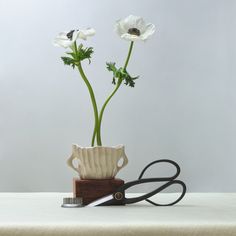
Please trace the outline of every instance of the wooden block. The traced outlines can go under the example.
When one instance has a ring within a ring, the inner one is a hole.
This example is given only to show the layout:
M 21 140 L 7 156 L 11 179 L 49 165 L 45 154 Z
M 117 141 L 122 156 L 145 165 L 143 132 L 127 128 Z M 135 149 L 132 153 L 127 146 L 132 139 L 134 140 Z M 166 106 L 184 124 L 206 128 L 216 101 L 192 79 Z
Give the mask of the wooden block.
M 83 204 L 86 205 L 100 198 L 110 194 L 117 190 L 116 189 L 124 184 L 124 181 L 120 179 L 114 179 L 98 180 L 84 179 L 82 180 L 74 177 L 73 182 L 73 189 L 74 197 L 82 197 L 83 199 Z M 114 204 L 117 205 L 123 205 L 123 203 L 119 202 L 121 203 Z

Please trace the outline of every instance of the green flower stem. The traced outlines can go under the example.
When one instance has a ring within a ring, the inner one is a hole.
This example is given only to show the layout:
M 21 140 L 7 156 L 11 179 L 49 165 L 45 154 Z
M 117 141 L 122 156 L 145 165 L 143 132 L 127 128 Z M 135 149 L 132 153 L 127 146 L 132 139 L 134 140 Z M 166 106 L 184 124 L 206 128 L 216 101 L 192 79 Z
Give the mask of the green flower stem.
M 78 71 L 79 69 L 80 74 L 86 85 L 89 91 L 90 96 L 92 103 L 94 112 L 94 116 L 95 120 L 94 129 L 92 139 L 91 146 L 94 146 L 95 139 L 98 125 L 98 111 L 95 97 L 92 87 L 87 78 L 84 72 L 80 61 L 77 65 Z
M 129 48 L 129 51 L 127 57 L 124 67 L 124 69 L 125 71 L 127 67 L 130 59 L 131 54 L 133 47 L 134 42 L 132 40 Z
M 104 111 L 107 105 L 111 99 L 117 91 L 122 83 L 122 78 L 119 78 L 117 82 L 117 84 L 114 90 L 113 91 L 107 99 L 103 105 L 99 115 L 98 121 L 97 132 L 97 145 L 102 146 L 101 133 L 101 125 Z M 134 42 L 132 41 L 131 41 L 127 57 L 125 62 L 124 69 L 125 71 L 127 67 L 130 59 L 131 54 L 133 47 Z
M 102 146 L 101 135 L 101 124 L 104 111 L 107 105 L 111 99 L 117 91 L 119 88 L 122 82 L 122 79 L 119 79 L 115 88 L 108 98 L 107 99 L 103 105 L 101 110 L 100 113 L 98 121 L 97 136 L 97 144 L 100 146 Z

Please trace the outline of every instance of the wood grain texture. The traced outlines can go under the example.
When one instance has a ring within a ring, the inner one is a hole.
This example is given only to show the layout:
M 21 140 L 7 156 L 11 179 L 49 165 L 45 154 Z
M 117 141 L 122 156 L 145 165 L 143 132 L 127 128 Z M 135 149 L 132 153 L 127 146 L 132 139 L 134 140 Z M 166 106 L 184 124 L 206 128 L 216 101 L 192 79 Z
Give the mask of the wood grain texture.
M 86 205 L 98 199 L 107 195 L 111 194 L 116 191 L 116 189 L 124 184 L 124 181 L 120 179 L 112 179 L 98 180 L 84 179 L 82 180 L 74 177 L 73 182 L 73 191 L 74 197 L 82 197 L 83 199 L 83 204 Z M 122 205 L 119 203 L 115 205 Z

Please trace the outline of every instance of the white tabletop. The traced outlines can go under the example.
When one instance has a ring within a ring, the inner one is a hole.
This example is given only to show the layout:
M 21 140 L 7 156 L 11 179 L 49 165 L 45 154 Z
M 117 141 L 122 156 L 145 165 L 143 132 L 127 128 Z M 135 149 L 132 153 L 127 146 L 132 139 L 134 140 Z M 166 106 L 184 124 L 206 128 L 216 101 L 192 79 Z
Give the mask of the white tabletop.
M 88 207 L 70 209 L 61 208 L 62 198 L 70 196 L 72 194 L 60 193 L 0 193 L 0 236 L 16 235 L 33 236 L 45 235 L 70 236 L 83 236 L 94 235 L 98 236 L 133 235 L 137 236 L 141 235 L 170 236 L 230 236 L 236 236 L 236 193 L 188 193 L 184 199 L 175 206 L 167 207 L 155 207 L 145 202 L 124 206 Z M 161 194 L 163 200 L 174 194 Z

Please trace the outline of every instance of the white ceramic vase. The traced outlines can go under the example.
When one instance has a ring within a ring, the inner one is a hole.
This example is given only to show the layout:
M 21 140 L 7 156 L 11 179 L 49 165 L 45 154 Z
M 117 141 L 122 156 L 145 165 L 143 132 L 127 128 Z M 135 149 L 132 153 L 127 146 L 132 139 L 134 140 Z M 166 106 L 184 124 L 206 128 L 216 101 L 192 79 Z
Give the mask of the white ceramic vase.
M 124 145 L 120 145 L 113 147 L 105 147 L 101 146 L 91 147 L 81 147 L 73 143 L 72 148 L 72 154 L 68 160 L 67 159 L 67 164 L 73 169 L 78 172 L 81 179 L 111 179 L 115 177 L 119 170 L 123 168 L 128 163 L 128 159 L 125 153 Z M 74 161 L 75 159 L 79 160 L 77 166 L 74 165 Z

